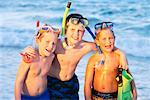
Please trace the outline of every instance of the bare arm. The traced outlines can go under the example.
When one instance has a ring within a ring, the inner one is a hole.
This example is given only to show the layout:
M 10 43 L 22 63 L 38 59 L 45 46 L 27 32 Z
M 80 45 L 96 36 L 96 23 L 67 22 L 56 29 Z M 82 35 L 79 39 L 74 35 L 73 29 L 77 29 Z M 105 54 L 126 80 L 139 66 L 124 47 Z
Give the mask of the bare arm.
M 26 46 L 28 47 L 24 48 L 23 52 L 21 52 L 21 54 L 23 57 L 24 62 L 29 63 L 30 63 L 35 59 L 37 51 L 36 53 L 36 50 L 31 46 Z
M 127 70 L 128 68 L 128 63 L 125 53 L 119 49 L 115 47 L 115 48 L 114 52 L 119 55 L 120 59 L 120 66 L 119 67 L 124 69 Z
M 134 80 L 132 80 L 131 83 L 132 90 L 133 96 L 133 100 L 137 100 L 137 92 Z
M 85 79 L 84 90 L 85 100 L 91 100 L 92 97 L 91 90 L 93 80 L 94 70 L 94 66 L 92 58 L 93 56 L 89 59 L 88 64 L 86 70 Z
M 97 48 L 95 43 L 93 43 L 92 42 L 91 47 L 93 51 L 97 51 L 99 49 Z
M 26 75 L 29 69 L 29 64 L 26 63 L 22 60 L 20 65 L 18 71 L 16 78 L 15 85 L 15 100 L 21 100 L 21 94 L 22 90 Z

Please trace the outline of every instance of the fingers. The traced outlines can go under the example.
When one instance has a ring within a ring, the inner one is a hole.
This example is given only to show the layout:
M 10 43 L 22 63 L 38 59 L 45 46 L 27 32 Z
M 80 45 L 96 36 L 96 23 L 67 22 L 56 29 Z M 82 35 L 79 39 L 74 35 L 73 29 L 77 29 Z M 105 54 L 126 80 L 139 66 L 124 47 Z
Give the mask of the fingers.
M 119 69 L 120 68 L 127 70 L 128 69 L 128 65 L 119 65 Z
M 20 53 L 20 54 L 22 57 L 23 61 L 27 63 L 31 63 L 33 61 L 33 57 L 29 55 L 26 53 L 27 54 Z
M 30 46 L 29 46 L 25 48 L 22 53 L 24 54 L 28 54 L 30 56 L 35 57 L 36 56 L 36 52 L 34 48 Z
M 36 53 L 35 49 L 31 46 L 26 47 L 23 51 L 23 52 L 20 53 L 21 57 L 22 56 L 23 61 L 27 63 L 31 63 L 34 59 L 36 57 Z

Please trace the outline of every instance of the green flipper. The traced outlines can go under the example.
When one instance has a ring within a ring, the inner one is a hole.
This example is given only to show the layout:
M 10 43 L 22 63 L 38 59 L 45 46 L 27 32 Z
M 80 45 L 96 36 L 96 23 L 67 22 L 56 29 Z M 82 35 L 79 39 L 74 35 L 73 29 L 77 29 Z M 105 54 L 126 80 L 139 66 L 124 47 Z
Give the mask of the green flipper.
M 133 79 L 133 78 L 129 73 L 128 74 L 126 70 L 123 70 L 122 73 L 122 82 L 118 84 L 118 95 L 117 100 L 132 100 L 133 97 L 130 83 Z

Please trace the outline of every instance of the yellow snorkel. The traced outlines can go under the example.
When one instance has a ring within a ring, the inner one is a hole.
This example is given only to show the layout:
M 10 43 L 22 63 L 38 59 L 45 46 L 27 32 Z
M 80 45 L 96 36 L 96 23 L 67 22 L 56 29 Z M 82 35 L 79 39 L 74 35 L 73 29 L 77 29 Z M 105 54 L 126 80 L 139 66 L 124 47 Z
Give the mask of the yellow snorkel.
M 61 38 L 63 47 L 65 48 L 67 45 L 65 42 L 65 30 L 66 22 L 66 18 L 68 14 L 71 4 L 70 0 L 69 0 L 65 10 L 62 22 L 62 27 Z

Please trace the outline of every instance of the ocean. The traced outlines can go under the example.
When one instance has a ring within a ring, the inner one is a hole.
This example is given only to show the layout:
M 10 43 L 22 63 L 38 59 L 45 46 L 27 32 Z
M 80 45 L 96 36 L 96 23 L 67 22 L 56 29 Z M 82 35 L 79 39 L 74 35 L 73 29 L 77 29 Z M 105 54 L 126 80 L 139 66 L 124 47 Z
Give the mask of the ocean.
M 72 4 L 69 13 L 79 13 L 83 15 L 89 19 L 89 25 L 94 32 L 94 24 L 104 21 L 110 21 L 114 23 L 113 29 L 115 33 L 116 39 L 116 46 L 125 52 L 127 56 L 129 64 L 129 68 L 132 73 L 134 80 L 136 84 L 138 95 L 138 100 L 150 100 L 150 74 L 149 76 L 150 70 L 150 12 L 149 14 L 150 8 L 150 0 L 119 0 L 121 1 L 115 0 L 71 0 Z M 46 23 L 51 25 L 57 27 L 61 28 L 61 24 L 63 16 L 67 2 L 67 0 L 0 0 L 0 100 L 14 100 L 14 84 L 18 68 L 21 58 L 19 54 L 25 46 L 32 45 L 34 33 L 36 29 L 36 21 L 40 20 L 42 24 Z M 84 92 L 83 92 L 85 69 L 89 58 L 93 52 L 90 52 L 82 58 L 78 65 L 76 72 L 78 76 L 80 84 L 80 90 L 79 92 L 80 100 L 84 100 Z M 93 40 L 86 30 L 83 39 L 89 41 L 93 41 Z

